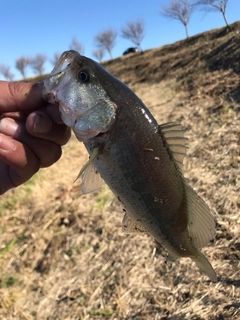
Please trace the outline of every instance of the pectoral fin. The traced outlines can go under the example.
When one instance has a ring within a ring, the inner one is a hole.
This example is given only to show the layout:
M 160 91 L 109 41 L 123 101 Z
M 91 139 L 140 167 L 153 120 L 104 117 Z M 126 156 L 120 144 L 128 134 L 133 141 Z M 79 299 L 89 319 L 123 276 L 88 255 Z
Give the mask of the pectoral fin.
M 94 165 L 93 160 L 97 157 L 99 153 L 98 148 L 94 149 L 94 150 L 86 164 L 83 166 L 78 175 L 75 181 L 81 176 L 82 176 L 82 194 L 85 194 L 93 192 L 101 188 L 104 182 Z

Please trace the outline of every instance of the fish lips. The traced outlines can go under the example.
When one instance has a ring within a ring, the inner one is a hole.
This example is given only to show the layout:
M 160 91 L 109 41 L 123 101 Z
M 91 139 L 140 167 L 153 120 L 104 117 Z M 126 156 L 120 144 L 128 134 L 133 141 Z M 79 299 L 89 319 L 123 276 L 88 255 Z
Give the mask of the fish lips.
M 54 68 L 50 74 L 50 76 L 52 76 L 57 74 L 60 72 L 65 70 L 73 61 L 79 54 L 78 52 L 73 50 L 71 50 L 63 52 L 56 64 Z
M 63 87 L 71 79 L 66 79 L 67 71 L 68 70 L 70 65 L 79 54 L 78 52 L 73 50 L 69 50 L 62 53 L 54 68 L 50 74 L 48 78 L 46 78 L 43 82 L 43 98 L 50 103 L 57 103 L 58 101 L 57 92 L 59 92 Z

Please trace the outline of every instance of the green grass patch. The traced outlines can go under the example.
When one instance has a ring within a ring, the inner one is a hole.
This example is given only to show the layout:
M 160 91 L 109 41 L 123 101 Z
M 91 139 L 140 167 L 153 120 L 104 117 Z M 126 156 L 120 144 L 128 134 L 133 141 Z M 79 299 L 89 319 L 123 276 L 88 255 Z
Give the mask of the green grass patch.
M 93 309 L 89 311 L 90 314 L 94 316 L 102 316 L 109 317 L 113 315 L 113 312 L 108 309 Z
M 25 204 L 28 199 L 32 194 L 32 190 L 37 181 L 39 181 L 40 173 L 36 173 L 31 179 L 26 182 L 18 189 L 14 190 L 14 193 L 4 196 L 2 201 L 0 203 L 0 215 L 4 215 L 6 211 L 9 211 L 16 210 L 16 206 L 20 204 L 21 205 L 25 205 Z
M 87 296 L 83 295 L 81 295 L 78 299 L 79 306 L 80 304 L 82 307 L 85 303 L 87 299 Z
M 30 196 L 32 193 L 32 189 L 34 185 L 35 185 L 37 181 L 39 181 L 40 176 L 40 172 L 37 172 L 34 176 L 30 177 L 32 178 L 30 179 L 26 182 L 25 181 L 24 188 L 25 186 L 26 197 Z
M 230 111 L 234 110 L 234 106 L 232 105 L 224 105 L 223 109 L 223 113 L 225 114 L 230 112 Z
M 104 196 L 99 196 L 97 199 L 97 206 L 96 204 L 97 209 L 102 209 L 105 205 L 109 199 L 109 196 L 107 195 L 102 195 Z
M 11 210 L 15 209 L 17 201 L 15 197 L 11 196 L 9 196 L 6 200 L 1 203 L 0 204 L 0 212 L 3 213 L 7 210 Z
M 11 240 L 10 240 L 4 248 L 0 250 L 0 256 L 4 254 L 9 252 L 13 247 L 15 244 L 17 240 L 18 239 L 13 239 Z
M 96 201 L 96 207 L 97 209 L 101 209 L 104 208 L 104 207 L 108 201 L 110 201 L 112 197 L 112 195 L 109 190 L 107 190 L 103 189 L 97 196 Z
M 0 279 L 0 288 L 7 288 L 13 286 L 16 282 L 17 280 L 15 275 L 13 276 L 4 276 L 1 278 Z

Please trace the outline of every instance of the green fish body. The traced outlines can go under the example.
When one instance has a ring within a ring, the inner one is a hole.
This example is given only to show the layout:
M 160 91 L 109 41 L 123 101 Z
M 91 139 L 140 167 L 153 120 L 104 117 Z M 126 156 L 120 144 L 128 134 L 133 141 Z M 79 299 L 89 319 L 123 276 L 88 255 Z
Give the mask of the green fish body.
M 125 212 L 123 223 L 123 229 L 126 233 L 137 232 L 146 232 L 167 249 L 171 257 L 190 257 L 198 266 L 213 281 L 217 281 L 216 273 L 207 259 L 199 250 L 204 246 L 214 237 L 215 223 L 207 205 L 188 184 L 184 178 L 182 171 L 182 162 L 186 152 L 186 146 L 187 140 L 180 125 L 173 123 L 164 124 L 159 126 L 149 110 L 137 96 L 124 84 L 109 73 L 99 64 L 71 50 L 63 53 L 59 61 L 48 78 L 44 80 L 44 98 L 51 103 L 58 102 L 63 121 L 72 128 L 79 140 L 83 142 L 90 155 L 89 161 L 79 173 L 83 180 L 83 192 L 87 193 L 96 190 L 104 180 L 122 204 Z

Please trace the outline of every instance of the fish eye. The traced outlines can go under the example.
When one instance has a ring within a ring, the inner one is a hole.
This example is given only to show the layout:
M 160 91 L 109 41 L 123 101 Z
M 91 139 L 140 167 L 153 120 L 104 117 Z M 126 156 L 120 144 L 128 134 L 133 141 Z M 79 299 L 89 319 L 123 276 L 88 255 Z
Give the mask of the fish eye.
M 84 70 L 81 70 L 78 75 L 79 80 L 81 80 L 83 82 L 88 82 L 90 80 L 90 76 L 88 72 Z

